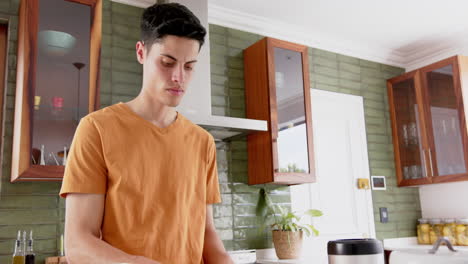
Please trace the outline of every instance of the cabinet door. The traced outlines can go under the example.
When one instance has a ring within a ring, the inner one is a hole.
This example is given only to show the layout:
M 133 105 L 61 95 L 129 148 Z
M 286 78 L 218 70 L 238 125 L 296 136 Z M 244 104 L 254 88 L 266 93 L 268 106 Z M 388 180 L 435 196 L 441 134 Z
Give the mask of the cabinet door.
M 70 146 L 76 127 L 83 116 L 99 108 L 99 63 L 100 51 L 102 0 L 21 0 L 19 15 L 17 80 L 13 145 L 11 181 L 62 180 L 66 158 L 66 153 Z
M 434 174 L 433 183 L 466 179 L 468 178 L 467 167 L 468 169 L 467 156 L 467 138 L 465 118 L 463 107 L 463 101 L 460 84 L 460 78 L 457 60 L 457 57 L 452 57 L 421 69 L 423 84 L 425 112 L 427 119 L 427 125 L 429 144 L 429 165 Z
M 271 126 L 273 145 L 273 163 L 276 182 L 292 182 L 301 183 L 314 181 L 314 172 L 312 148 L 312 132 L 310 110 L 310 92 L 309 81 L 307 77 L 308 64 L 307 63 L 307 52 L 306 47 L 269 39 L 269 51 L 270 57 L 273 61 L 269 75 L 272 76 L 270 90 L 271 118 Z
M 431 175 L 428 169 L 427 155 L 425 150 L 427 145 L 424 126 L 425 122 L 423 112 L 420 84 L 418 72 L 414 71 L 392 79 L 388 80 L 387 84 L 388 86 L 389 102 L 392 118 L 392 124 L 394 151 L 395 155 L 398 184 L 400 186 L 404 186 L 424 184 L 431 182 Z
M 244 59 L 245 92 L 246 102 L 246 116 L 251 119 L 268 120 L 269 131 L 252 133 L 247 137 L 248 155 L 248 164 L 249 184 L 262 184 L 269 183 L 289 185 L 315 182 L 315 169 L 313 147 L 309 72 L 307 47 L 305 46 L 267 37 L 260 40 L 243 51 Z

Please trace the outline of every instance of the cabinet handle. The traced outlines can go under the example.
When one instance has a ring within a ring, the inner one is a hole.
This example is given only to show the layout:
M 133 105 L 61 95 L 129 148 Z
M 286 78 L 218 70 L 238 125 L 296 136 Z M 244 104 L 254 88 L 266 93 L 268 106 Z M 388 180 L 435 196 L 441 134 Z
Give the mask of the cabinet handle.
M 430 167 L 431 171 L 431 177 L 434 177 L 433 170 L 432 155 L 430 147 L 428 150 L 429 154 Z

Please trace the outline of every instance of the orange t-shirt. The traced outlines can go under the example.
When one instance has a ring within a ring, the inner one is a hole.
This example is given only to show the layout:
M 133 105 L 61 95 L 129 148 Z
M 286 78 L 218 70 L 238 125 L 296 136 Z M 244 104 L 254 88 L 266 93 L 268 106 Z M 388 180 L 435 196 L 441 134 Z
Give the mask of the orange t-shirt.
M 220 197 L 216 161 L 216 148 L 212 136 L 200 127 L 192 123 L 179 113 L 175 121 L 166 128 L 160 128 L 136 114 L 123 102 L 92 113 L 82 119 L 76 131 L 68 158 L 60 195 L 65 198 L 68 193 L 84 193 L 105 194 L 105 204 L 102 228 L 102 239 L 111 245 L 129 254 L 144 256 L 166 264 L 172 263 L 197 264 L 202 263 L 206 212 L 206 204 L 220 203 Z

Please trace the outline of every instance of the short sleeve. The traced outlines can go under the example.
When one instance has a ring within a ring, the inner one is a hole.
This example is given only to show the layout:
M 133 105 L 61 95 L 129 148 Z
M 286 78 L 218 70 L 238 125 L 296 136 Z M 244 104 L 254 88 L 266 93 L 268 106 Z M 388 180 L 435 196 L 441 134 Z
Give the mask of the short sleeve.
M 75 133 L 68 157 L 61 189 L 60 196 L 65 198 L 68 193 L 82 193 L 105 194 L 107 187 L 107 168 L 105 162 L 100 134 L 93 120 L 89 117 L 85 117 L 80 122 Z
M 216 160 L 216 146 L 214 142 L 213 138 L 210 137 L 209 145 L 208 150 L 207 175 L 206 198 L 206 204 L 221 203 L 221 198 L 219 188 L 218 176 Z

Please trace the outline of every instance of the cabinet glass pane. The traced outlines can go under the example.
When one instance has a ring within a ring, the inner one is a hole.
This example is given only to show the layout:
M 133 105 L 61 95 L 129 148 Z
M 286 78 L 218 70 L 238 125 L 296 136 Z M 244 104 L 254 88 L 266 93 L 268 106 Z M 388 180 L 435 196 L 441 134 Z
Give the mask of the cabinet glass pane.
M 465 161 L 462 138 L 462 127 L 460 124 L 460 118 L 458 110 L 457 99 L 454 88 L 453 71 L 452 64 L 427 73 L 426 74 L 427 92 L 429 101 L 432 125 L 432 133 L 434 138 L 435 153 L 432 153 L 432 158 L 435 159 L 437 168 L 433 168 L 437 171 L 436 176 L 450 175 L 466 173 Z
M 279 172 L 296 172 L 309 173 L 309 162 L 305 113 L 303 77 L 302 60 L 302 56 L 300 52 L 293 51 L 280 48 L 274 48 L 275 73 L 278 127 L 278 133 L 277 144 Z
M 427 176 L 424 163 L 424 159 L 420 131 L 420 121 L 414 83 L 414 79 L 409 79 L 398 83 L 393 84 L 392 91 L 397 123 L 398 143 L 400 158 L 403 179 L 419 179 Z
M 31 164 L 48 165 L 63 165 L 63 158 L 64 148 L 69 148 L 76 128 L 81 117 L 88 113 L 89 91 L 89 62 L 91 10 L 90 6 L 73 2 L 60 0 L 39 0 L 39 12 L 37 42 L 37 59 L 34 96 L 33 100 L 32 153 Z

